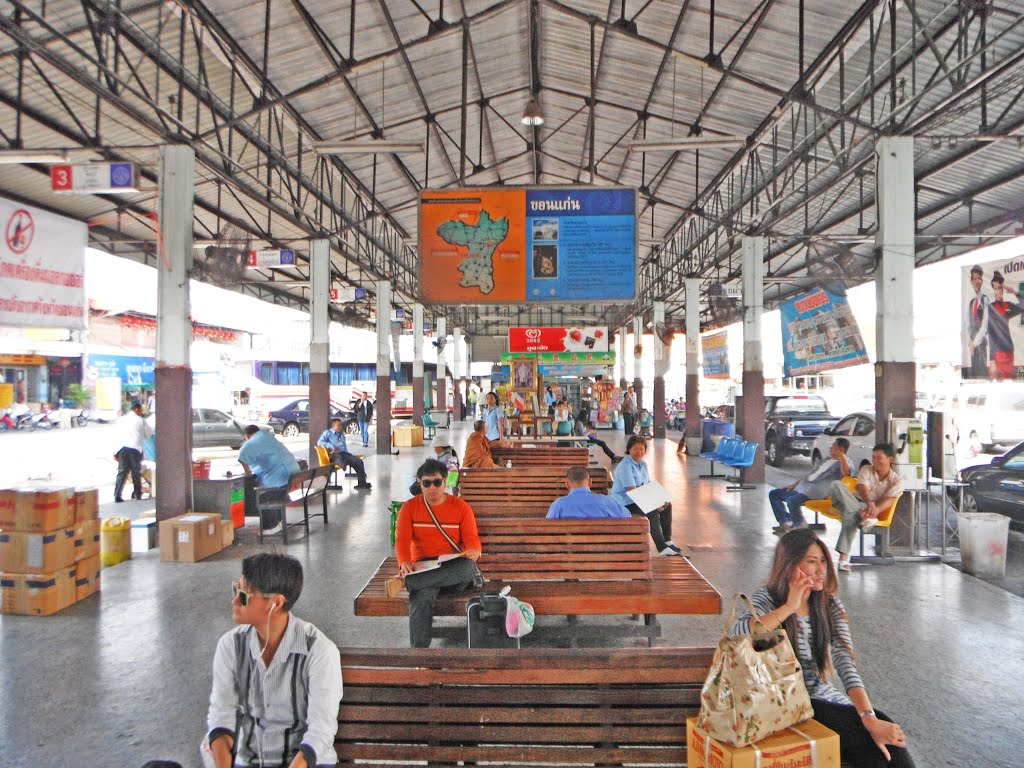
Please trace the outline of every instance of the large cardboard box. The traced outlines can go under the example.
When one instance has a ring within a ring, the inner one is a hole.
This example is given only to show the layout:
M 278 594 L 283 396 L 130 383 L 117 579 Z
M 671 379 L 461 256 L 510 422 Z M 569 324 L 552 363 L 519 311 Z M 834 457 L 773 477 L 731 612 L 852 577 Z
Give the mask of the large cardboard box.
M 76 564 L 76 600 L 81 600 L 99 591 L 100 587 L 101 561 L 98 554 Z
M 7 531 L 16 529 L 16 524 L 19 518 L 30 516 L 34 503 L 34 493 L 30 490 L 14 488 L 0 489 L 0 531 Z
M 100 519 L 88 519 L 75 525 L 74 550 L 74 559 L 76 563 L 100 554 Z
M 747 747 L 737 748 L 726 745 L 712 739 L 697 727 L 697 717 L 687 718 L 687 768 L 840 768 L 839 735 L 814 720 L 805 721 Z
M 221 527 L 222 517 L 218 514 L 190 513 L 159 522 L 159 540 L 161 561 L 186 562 L 197 562 L 220 551 L 222 538 Z
M 26 574 L 53 573 L 74 563 L 75 553 L 75 528 L 69 527 L 54 532 L 44 533 L 33 533 L 21 531 L 0 531 L 0 571 Z
M 414 447 L 423 445 L 423 429 L 421 426 L 398 427 L 392 430 L 393 446 L 398 447 Z
M 4 571 L 0 572 L 0 613 L 30 615 L 50 615 L 64 609 L 76 601 L 76 567 L 58 569 L 53 573 L 33 574 L 16 573 Z
M 75 520 L 77 524 L 88 520 L 98 519 L 98 489 L 94 488 L 76 489 L 74 493 L 75 507 Z

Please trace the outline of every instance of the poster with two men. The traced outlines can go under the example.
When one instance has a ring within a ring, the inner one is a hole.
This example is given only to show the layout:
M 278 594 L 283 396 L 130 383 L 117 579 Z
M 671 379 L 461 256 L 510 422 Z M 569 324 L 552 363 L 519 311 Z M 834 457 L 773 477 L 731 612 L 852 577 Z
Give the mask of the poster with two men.
M 962 270 L 962 370 L 963 378 L 997 380 L 1012 379 L 1024 373 L 1024 279 L 1024 256 L 1015 258 L 965 266 Z

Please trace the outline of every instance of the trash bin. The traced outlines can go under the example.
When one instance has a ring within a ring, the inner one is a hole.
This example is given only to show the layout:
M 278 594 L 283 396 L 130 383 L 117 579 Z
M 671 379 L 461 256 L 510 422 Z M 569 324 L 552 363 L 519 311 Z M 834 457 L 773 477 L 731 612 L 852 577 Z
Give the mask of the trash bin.
M 997 579 L 1005 577 L 1009 524 L 1009 517 L 994 513 L 959 513 L 957 517 L 963 567 L 966 572 L 984 579 Z
M 704 419 L 702 422 L 702 451 L 709 451 L 714 450 L 721 438 L 727 436 L 731 437 L 735 436 L 735 427 L 733 423 L 718 419 Z M 711 439 L 716 435 L 718 439 Z

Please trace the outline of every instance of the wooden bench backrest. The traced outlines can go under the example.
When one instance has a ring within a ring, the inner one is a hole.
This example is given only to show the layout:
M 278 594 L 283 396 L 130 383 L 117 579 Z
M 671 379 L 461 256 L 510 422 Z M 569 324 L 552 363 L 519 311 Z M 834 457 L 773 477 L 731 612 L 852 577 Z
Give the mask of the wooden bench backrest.
M 480 521 L 479 528 L 484 553 L 480 561 L 481 569 L 487 577 L 502 581 L 627 580 L 652 579 L 648 521 L 642 518 L 621 519 L 582 519 L 560 520 L 485 519 Z
M 701 689 L 713 657 L 714 648 L 546 649 L 496 650 L 382 648 L 376 649 L 341 649 L 345 695 L 341 703 L 335 744 L 341 764 L 359 763 L 371 767 L 494 762 L 510 764 L 544 763 L 556 766 L 630 765 L 686 765 L 686 718 L 697 713 Z
M 553 500 L 567 493 L 564 468 L 547 466 L 506 469 L 463 468 L 460 472 L 460 497 L 469 503 L 478 519 L 498 517 L 505 518 L 544 518 Z M 611 486 L 611 478 L 605 468 L 590 468 L 591 488 L 594 493 L 607 494 Z
M 585 447 L 562 447 L 550 445 L 539 445 L 535 447 L 509 448 L 492 447 L 492 456 L 495 462 L 500 465 L 505 465 L 508 460 L 512 461 L 513 468 L 528 466 L 551 466 L 566 469 L 570 466 L 577 465 L 586 466 L 589 462 L 589 449 Z
M 288 488 L 290 489 L 288 496 L 290 502 L 295 502 L 307 497 L 312 497 L 325 491 L 334 470 L 333 464 L 315 467 L 300 471 L 291 475 Z

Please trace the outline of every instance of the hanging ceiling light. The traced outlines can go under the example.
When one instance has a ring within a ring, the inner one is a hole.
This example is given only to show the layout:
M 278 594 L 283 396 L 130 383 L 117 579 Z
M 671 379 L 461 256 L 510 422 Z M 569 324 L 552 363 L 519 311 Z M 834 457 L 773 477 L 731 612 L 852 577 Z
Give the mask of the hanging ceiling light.
M 521 120 L 522 124 L 533 127 L 539 126 L 544 123 L 544 117 L 539 103 L 535 95 L 531 94 L 526 104 Z

